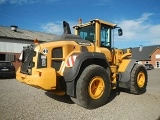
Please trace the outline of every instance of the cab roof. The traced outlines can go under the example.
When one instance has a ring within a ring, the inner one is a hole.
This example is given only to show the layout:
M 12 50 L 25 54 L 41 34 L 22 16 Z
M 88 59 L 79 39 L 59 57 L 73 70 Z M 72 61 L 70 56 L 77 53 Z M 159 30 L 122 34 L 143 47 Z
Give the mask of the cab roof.
M 73 28 L 78 27 L 84 27 L 89 25 L 93 22 L 98 22 L 112 27 L 116 27 L 117 25 L 109 22 L 98 19 L 92 19 L 94 20 L 90 20 L 88 23 L 80 24 L 79 24 L 73 27 Z
M 103 24 L 109 25 L 109 26 L 113 27 L 117 26 L 117 25 L 109 22 L 98 19 L 94 19 L 90 21 L 95 21 L 99 22 Z

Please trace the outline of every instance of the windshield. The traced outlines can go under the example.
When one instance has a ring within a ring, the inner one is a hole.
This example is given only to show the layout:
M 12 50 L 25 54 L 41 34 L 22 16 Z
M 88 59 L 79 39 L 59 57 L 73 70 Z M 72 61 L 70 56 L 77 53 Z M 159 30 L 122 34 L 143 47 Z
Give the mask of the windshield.
M 95 25 L 91 25 L 89 26 L 83 27 L 78 30 L 78 34 L 80 35 L 82 39 L 87 40 L 89 40 L 91 42 L 95 42 Z

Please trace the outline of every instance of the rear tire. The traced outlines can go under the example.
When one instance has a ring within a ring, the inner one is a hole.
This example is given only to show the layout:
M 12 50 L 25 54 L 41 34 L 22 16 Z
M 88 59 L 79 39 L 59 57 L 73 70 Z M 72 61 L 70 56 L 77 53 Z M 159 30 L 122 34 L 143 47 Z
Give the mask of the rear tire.
M 136 64 L 133 69 L 131 73 L 131 81 L 130 86 L 131 84 L 130 88 L 130 92 L 134 94 L 142 94 L 146 92 L 146 88 L 148 81 L 148 77 L 146 69 L 141 65 L 137 64 Z
M 108 75 L 107 70 L 106 71 L 103 67 L 96 65 L 91 65 L 85 68 L 77 82 L 76 89 L 76 97 L 71 97 L 72 101 L 79 105 L 88 109 L 93 109 L 101 106 L 105 104 L 106 104 L 107 101 L 110 94 L 111 86 L 110 79 Z

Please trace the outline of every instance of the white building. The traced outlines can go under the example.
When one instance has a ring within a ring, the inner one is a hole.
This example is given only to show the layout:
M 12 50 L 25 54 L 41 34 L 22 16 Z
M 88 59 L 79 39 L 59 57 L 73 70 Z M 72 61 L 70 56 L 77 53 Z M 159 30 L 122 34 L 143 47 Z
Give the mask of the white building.
M 53 39 L 54 35 L 52 34 L 45 33 L 33 31 L 26 30 L 20 29 L 16 26 L 12 26 L 8 27 L 0 26 L 0 61 L 12 61 L 16 68 L 17 69 L 20 63 L 16 60 L 18 59 L 23 48 L 23 46 L 27 46 L 28 45 L 33 44 L 34 39 L 38 39 L 40 41 L 38 42 L 51 41 Z

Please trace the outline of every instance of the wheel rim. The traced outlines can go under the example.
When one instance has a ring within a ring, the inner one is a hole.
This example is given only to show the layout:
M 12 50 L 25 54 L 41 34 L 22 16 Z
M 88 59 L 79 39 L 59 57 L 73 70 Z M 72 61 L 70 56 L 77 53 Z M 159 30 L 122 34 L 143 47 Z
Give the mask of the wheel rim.
M 142 88 L 144 86 L 145 82 L 145 76 L 144 72 L 139 72 L 138 76 L 137 77 L 137 82 L 139 87 Z
M 103 94 L 105 87 L 104 80 L 99 76 L 94 76 L 96 77 L 92 78 L 89 84 L 89 87 L 88 88 L 89 94 L 91 98 L 96 99 L 100 98 Z

